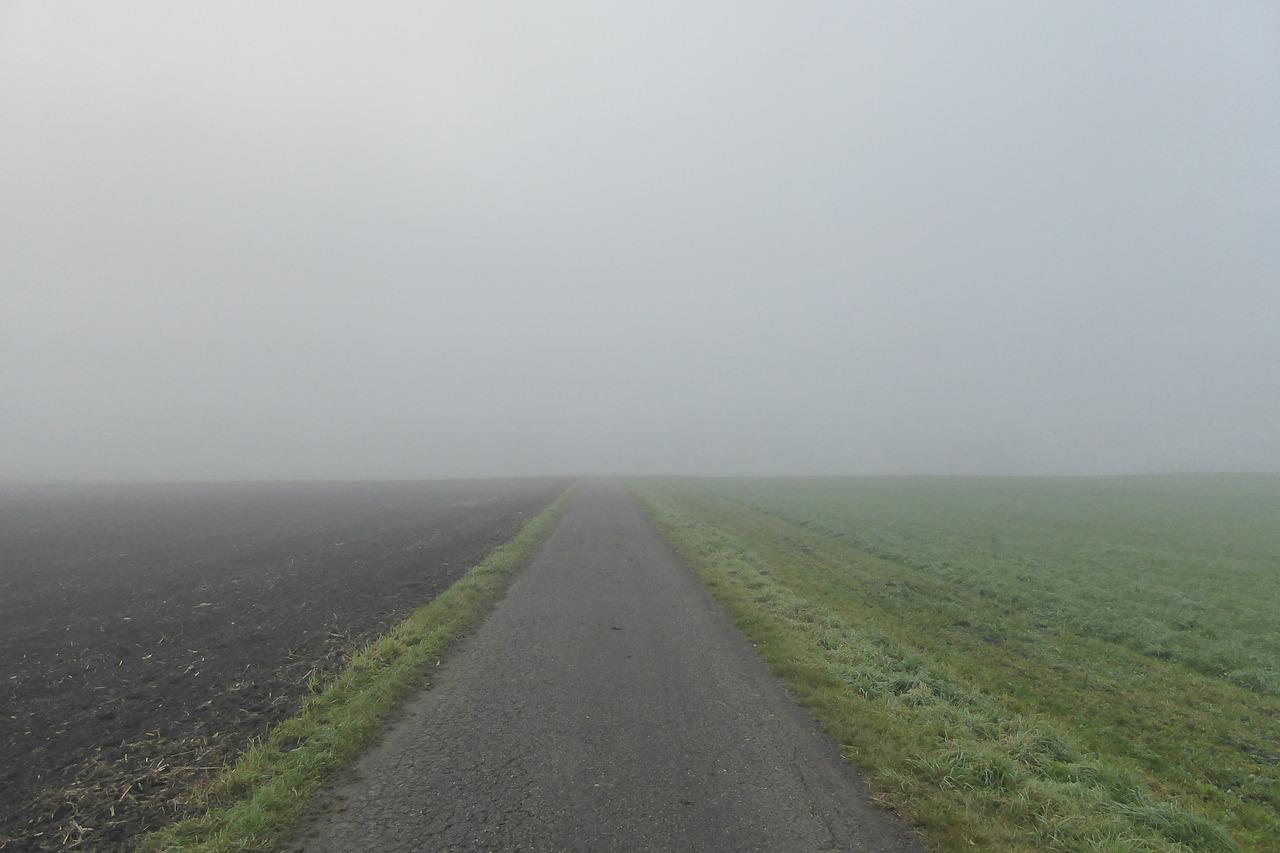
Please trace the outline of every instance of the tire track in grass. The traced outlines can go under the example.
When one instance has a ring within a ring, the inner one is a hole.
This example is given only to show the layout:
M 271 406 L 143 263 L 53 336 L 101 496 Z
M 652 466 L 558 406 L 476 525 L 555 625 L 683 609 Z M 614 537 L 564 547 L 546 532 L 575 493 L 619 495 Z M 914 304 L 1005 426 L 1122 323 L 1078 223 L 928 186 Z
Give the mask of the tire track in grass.
M 1150 851 L 1235 851 L 1240 849 L 1222 826 L 1152 792 L 1134 772 L 1088 753 L 1052 724 L 1011 712 L 995 698 L 958 682 L 944 666 L 889 636 L 849 622 L 818 601 L 798 594 L 782 582 L 769 561 L 723 526 L 704 522 L 695 507 L 648 483 L 631 482 L 630 487 L 670 541 L 756 645 L 761 656 L 840 743 L 848 757 L 869 773 L 882 798 L 930 832 L 942 849 Z

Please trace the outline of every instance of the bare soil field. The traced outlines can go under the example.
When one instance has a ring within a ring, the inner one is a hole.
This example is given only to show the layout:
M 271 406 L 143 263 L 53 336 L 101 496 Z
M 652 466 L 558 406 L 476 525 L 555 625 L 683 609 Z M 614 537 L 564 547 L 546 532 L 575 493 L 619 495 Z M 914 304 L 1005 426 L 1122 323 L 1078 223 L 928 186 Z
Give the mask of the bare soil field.
M 335 670 L 350 651 L 441 591 L 561 493 L 568 481 L 547 479 L 356 484 L 205 484 L 0 487 L 0 850 L 123 850 L 140 832 L 174 819 L 180 808 L 175 799 L 187 785 L 206 777 L 274 723 L 296 711 L 312 680 Z

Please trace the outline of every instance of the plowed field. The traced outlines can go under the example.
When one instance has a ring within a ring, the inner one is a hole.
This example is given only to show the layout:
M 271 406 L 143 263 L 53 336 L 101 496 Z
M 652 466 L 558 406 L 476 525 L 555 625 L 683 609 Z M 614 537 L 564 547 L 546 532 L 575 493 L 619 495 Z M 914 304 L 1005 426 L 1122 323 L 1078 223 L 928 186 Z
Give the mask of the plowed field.
M 360 484 L 4 486 L 0 495 L 0 850 L 123 850 L 140 831 L 170 820 L 178 811 L 173 798 L 298 707 L 311 682 L 338 667 L 347 653 L 441 591 L 558 495 L 569 484 L 561 479 Z

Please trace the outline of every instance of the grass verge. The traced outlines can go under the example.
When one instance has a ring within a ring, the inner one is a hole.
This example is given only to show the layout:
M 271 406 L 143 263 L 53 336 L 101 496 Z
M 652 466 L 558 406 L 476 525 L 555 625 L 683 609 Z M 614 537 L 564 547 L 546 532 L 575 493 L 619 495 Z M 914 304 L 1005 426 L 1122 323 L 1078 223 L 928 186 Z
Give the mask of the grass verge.
M 1237 740 L 1256 745 L 1274 725 L 1274 701 L 1230 683 L 1087 636 L 1015 644 L 1017 608 L 982 609 L 987 599 L 851 545 L 830 534 L 711 492 L 705 485 L 663 481 L 630 481 L 629 486 L 667 538 L 756 646 L 761 657 L 829 732 L 851 763 L 863 769 L 878 797 L 921 828 L 930 844 L 941 850 L 1224 851 L 1274 849 L 1275 801 L 1270 753 L 1226 748 Z M 971 605 L 967 618 L 954 621 L 949 610 L 959 599 Z M 991 637 L 993 627 L 1008 632 L 1002 640 Z M 1241 778 L 1217 779 L 1227 769 Z
M 554 529 L 577 490 L 575 485 L 531 521 L 509 542 L 504 544 L 428 604 L 415 611 L 389 633 L 358 651 L 344 670 L 322 686 L 317 684 L 297 715 L 280 723 L 264 738 L 245 751 L 210 784 L 192 793 L 191 815 L 171 826 L 143 837 L 138 853 L 158 851 L 224 852 L 266 849 L 297 826 L 313 796 L 341 769 L 347 766 L 380 735 L 381 728 L 403 699 L 426 683 L 428 672 L 460 637 L 477 627 L 504 592 L 513 576 L 531 560 Z

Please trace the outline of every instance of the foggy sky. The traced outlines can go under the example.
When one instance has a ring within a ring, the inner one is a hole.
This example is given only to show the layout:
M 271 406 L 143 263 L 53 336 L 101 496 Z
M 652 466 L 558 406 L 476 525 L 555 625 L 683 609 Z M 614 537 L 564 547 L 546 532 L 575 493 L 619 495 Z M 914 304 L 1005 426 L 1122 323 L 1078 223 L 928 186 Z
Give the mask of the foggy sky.
M 375 3 L 57 3 L 0 1 L 0 479 L 188 479 L 385 478 L 590 472 L 1075 474 L 1280 468 L 1280 8 L 1275 3 Z

